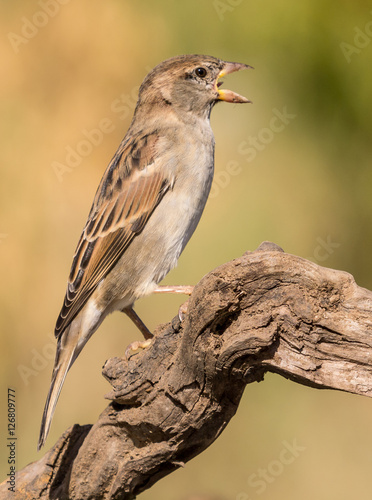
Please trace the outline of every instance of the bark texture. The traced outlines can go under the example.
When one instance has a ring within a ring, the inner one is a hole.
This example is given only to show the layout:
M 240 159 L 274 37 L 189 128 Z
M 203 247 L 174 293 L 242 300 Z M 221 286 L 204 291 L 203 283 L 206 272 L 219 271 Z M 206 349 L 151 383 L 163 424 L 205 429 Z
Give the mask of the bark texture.
M 113 387 L 106 397 L 112 401 L 93 426 L 74 426 L 66 431 L 46 455 L 17 473 L 15 493 L 8 497 L 14 499 L 132 499 L 205 449 L 219 436 L 237 409 L 246 384 L 262 380 L 266 372 L 275 372 L 296 382 L 318 388 L 331 388 L 368 396 L 372 396 L 372 292 L 357 286 L 351 274 L 321 267 L 305 259 L 284 253 L 281 248 L 271 243 L 264 243 L 254 252 L 250 252 L 213 270 L 198 283 L 188 303 L 188 310 L 182 323 L 176 318 L 170 323 L 157 328 L 153 345 L 128 359 L 114 358 L 106 362 L 102 373 Z M 0 498 L 8 498 L 7 486 L 5 482 L 0 487 Z

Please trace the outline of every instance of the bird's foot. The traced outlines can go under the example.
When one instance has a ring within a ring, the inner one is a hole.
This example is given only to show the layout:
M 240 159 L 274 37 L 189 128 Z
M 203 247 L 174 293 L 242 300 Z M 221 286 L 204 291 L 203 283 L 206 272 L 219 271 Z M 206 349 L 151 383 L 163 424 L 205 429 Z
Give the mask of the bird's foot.
M 133 322 L 143 335 L 145 339 L 150 339 L 154 336 L 153 335 L 146 326 L 136 313 L 132 307 L 127 307 L 121 310 L 133 321 Z
M 125 353 L 125 358 L 128 360 L 132 353 L 141 349 L 145 349 L 147 347 L 151 345 L 152 341 L 153 335 L 139 317 L 135 312 L 132 307 L 127 307 L 121 311 L 125 312 L 128 316 L 142 333 L 146 340 L 144 341 L 136 341 L 132 343 L 126 348 Z
M 178 317 L 182 323 L 188 310 L 188 301 L 184 302 L 186 303 L 181 304 L 178 311 Z
M 176 293 L 188 295 L 191 295 L 194 288 L 194 286 L 189 286 L 185 285 L 185 286 L 181 285 L 177 286 L 169 286 L 165 285 L 163 286 L 158 286 L 154 291 L 154 293 Z
M 144 349 L 150 346 L 152 342 L 152 338 L 151 338 L 144 341 L 137 341 L 133 342 L 129 345 L 128 346 L 125 351 L 125 357 L 128 361 L 129 360 L 130 356 L 138 351 L 142 349 Z
M 176 286 L 170 286 L 164 285 L 166 286 L 158 286 L 154 291 L 154 293 L 176 293 L 180 294 L 191 295 L 193 291 L 194 287 L 195 286 L 182 286 L 184 285 Z M 183 321 L 188 308 L 188 302 L 183 303 L 179 308 L 178 315 L 181 322 Z

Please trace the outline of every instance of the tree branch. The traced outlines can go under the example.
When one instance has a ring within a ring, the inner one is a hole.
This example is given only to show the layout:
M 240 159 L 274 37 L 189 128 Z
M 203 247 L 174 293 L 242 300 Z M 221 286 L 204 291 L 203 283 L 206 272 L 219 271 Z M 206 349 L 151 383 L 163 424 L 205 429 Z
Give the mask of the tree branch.
M 274 244 L 264 243 L 257 250 L 219 267 L 204 277 L 194 289 L 184 321 L 180 323 L 178 319 L 157 328 L 152 346 L 129 359 L 113 358 L 106 362 L 102 372 L 113 388 L 106 397 L 112 401 L 93 426 L 75 426 L 67 430 L 52 449 L 41 459 L 18 472 L 16 480 L 17 492 L 12 498 L 33 499 L 132 499 L 208 447 L 220 434 L 236 411 L 246 384 L 262 380 L 266 372 L 275 372 L 296 382 L 318 388 L 331 388 L 372 397 L 372 292 L 357 286 L 352 276 L 344 272 L 324 268 L 301 258 L 287 254 Z M 6 492 L 7 484 L 0 485 L 0 499 Z

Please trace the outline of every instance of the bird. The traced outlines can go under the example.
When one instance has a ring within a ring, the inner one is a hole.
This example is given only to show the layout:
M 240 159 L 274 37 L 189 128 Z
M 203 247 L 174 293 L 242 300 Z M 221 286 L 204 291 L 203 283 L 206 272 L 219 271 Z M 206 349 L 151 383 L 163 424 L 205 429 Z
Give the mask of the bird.
M 170 270 L 176 266 L 179 257 L 198 225 L 207 200 L 213 179 L 215 141 L 210 122 L 211 110 L 217 102 L 250 103 L 248 99 L 230 90 L 222 89 L 220 78 L 228 74 L 252 67 L 246 64 L 224 61 L 212 56 L 189 54 L 174 57 L 163 61 L 147 74 L 139 89 L 138 99 L 129 128 L 102 177 L 74 255 L 63 305 L 56 323 L 55 332 L 57 343 L 55 360 L 50 387 L 45 404 L 38 443 L 38 451 L 45 443 L 60 393 L 67 373 L 89 339 L 98 328 L 107 315 L 117 310 L 126 313 L 142 333 L 146 341 L 131 344 L 132 348 L 145 347 L 151 340 L 152 334 L 133 309 L 134 303 L 140 298 L 155 292 L 190 292 L 190 287 L 162 287 L 158 285 Z

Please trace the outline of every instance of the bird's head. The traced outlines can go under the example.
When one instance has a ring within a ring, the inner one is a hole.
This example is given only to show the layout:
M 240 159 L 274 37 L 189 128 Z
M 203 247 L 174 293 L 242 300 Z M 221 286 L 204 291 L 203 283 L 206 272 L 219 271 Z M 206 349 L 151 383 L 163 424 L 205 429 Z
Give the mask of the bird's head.
M 214 104 L 219 101 L 224 101 L 234 103 L 247 103 L 251 101 L 233 91 L 221 88 L 222 82 L 218 80 L 227 74 L 251 67 L 245 64 L 224 61 L 210 56 L 200 55 L 184 55 L 169 59 L 159 64 L 147 75 L 140 88 L 138 104 L 146 103 L 167 107 L 172 106 L 175 111 L 181 110 L 208 117 Z

